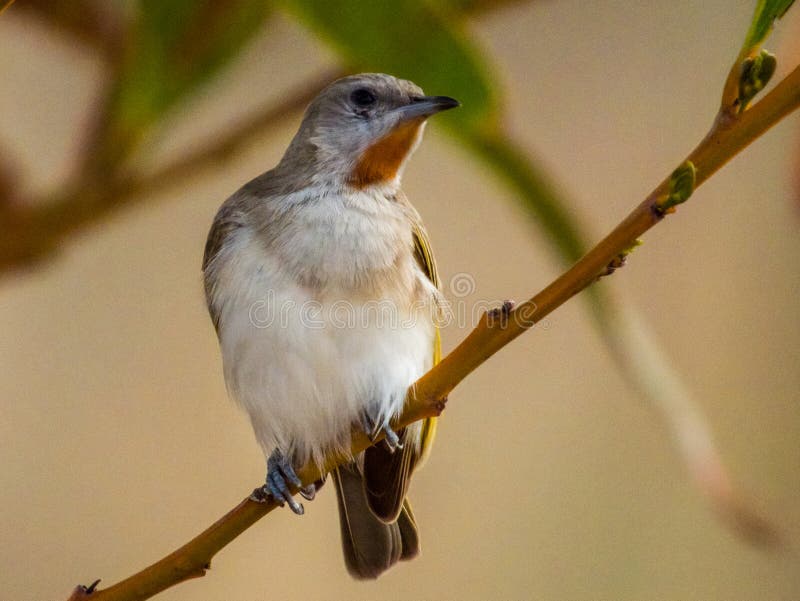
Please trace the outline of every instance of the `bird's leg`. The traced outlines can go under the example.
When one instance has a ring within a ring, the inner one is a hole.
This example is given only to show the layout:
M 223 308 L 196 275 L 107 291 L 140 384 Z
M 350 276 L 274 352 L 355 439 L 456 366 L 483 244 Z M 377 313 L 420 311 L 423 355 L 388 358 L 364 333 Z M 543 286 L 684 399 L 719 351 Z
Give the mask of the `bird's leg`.
M 397 433 L 391 427 L 388 422 L 381 425 L 367 412 L 363 412 L 361 420 L 361 427 L 373 443 L 380 433 L 383 432 L 385 436 L 384 441 L 389 449 L 392 453 L 399 449 L 404 448 Z
M 316 490 L 315 484 L 311 484 L 305 487 L 302 486 L 302 482 L 296 473 L 291 463 L 277 448 L 268 459 L 266 481 L 264 486 L 254 491 L 250 498 L 258 502 L 264 502 L 268 496 L 281 506 L 287 503 L 292 511 L 299 516 L 304 513 L 304 506 L 297 502 L 291 494 L 290 485 L 298 488 L 301 495 L 308 500 L 313 500 Z

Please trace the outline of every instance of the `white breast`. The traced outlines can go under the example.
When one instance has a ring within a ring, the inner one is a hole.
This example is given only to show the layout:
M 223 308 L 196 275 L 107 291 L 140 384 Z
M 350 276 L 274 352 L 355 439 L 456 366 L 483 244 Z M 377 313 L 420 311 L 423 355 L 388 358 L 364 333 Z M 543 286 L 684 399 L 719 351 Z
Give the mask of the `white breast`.
M 266 454 L 277 448 L 293 455 L 298 463 L 312 458 L 319 463 L 331 448 L 348 449 L 350 432 L 365 410 L 385 422 L 401 410 L 408 387 L 432 366 L 434 328 L 432 315 L 434 290 L 413 257 L 410 224 L 399 206 L 383 198 L 361 193 L 345 199 L 329 195 L 317 202 L 297 199 L 290 223 L 281 223 L 272 243 L 266 246 L 255 228 L 243 228 L 215 261 L 216 284 L 212 301 L 220 316 L 219 334 L 226 380 L 230 394 L 247 410 L 260 443 Z

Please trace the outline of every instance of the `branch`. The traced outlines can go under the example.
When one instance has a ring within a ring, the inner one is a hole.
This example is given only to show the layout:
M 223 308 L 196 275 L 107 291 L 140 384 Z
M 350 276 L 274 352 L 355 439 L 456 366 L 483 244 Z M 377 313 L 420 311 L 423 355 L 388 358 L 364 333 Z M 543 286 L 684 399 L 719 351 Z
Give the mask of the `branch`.
M 112 4 L 83 0 L 26 0 L 16 5 L 14 14 L 34 18 L 52 28 L 55 32 L 90 48 L 93 54 L 110 64 L 118 63 L 122 57 L 122 48 L 125 35 L 122 19 L 124 12 L 116 10 Z M 9 6 L 14 0 L 0 0 L 0 6 L 6 1 Z
M 581 291 L 612 271 L 636 244 L 639 237 L 670 214 L 700 185 L 748 145 L 800 105 L 800 66 L 752 108 L 737 115 L 722 109 L 707 135 L 673 174 L 662 182 L 609 234 L 569 269 L 540 292 L 517 307 L 500 313 L 496 311 L 485 314 L 476 328 L 449 354 L 410 388 L 404 411 L 393 423 L 394 428 L 401 428 L 421 419 L 440 415 L 445 407 L 447 396 L 463 379 L 498 351 Z M 273 502 L 259 503 L 246 499 L 205 531 L 174 552 L 136 574 L 106 589 L 94 591 L 92 587 L 75 589 L 69 601 L 130 601 L 146 599 L 186 579 L 203 576 L 215 554 L 248 528 L 277 507 Z M 767 523 L 744 509 L 731 516 L 740 528 L 748 530 L 751 535 L 770 539 L 777 536 Z M 314 482 L 327 472 L 345 461 L 347 457 L 330 457 L 322 470 L 313 465 L 307 465 L 297 472 L 304 483 Z M 372 443 L 362 432 L 353 432 L 351 454 L 360 453 Z
M 227 160 L 243 147 L 308 104 L 323 86 L 340 75 L 340 69 L 329 69 L 311 78 L 296 89 L 288 92 L 279 103 L 266 106 L 232 127 L 227 133 L 215 142 L 188 154 L 176 162 L 148 175 L 125 173 L 114 174 L 109 181 L 98 182 L 91 178 L 78 177 L 79 182 L 65 192 L 47 201 L 41 200 L 0 204 L 0 231 L 7 232 L 0 240 L 0 274 L 50 257 L 60 249 L 68 236 L 86 228 L 94 226 L 135 202 L 139 204 L 158 199 L 152 193 L 167 187 L 182 179 L 196 177 L 199 170 L 219 165 Z
M 0 162 L 0 198 L 5 197 L 6 206 L 20 208 L 0 213 L 0 223 L 11 233 L 0 244 L 0 269 L 28 264 L 56 254 L 71 236 L 132 203 L 132 196 L 165 188 L 184 177 L 196 176 L 200 170 L 216 166 L 293 110 L 293 102 L 266 107 L 234 128 L 223 137 L 153 174 L 124 177 L 116 168 L 108 169 L 103 163 L 108 160 L 100 150 L 108 124 L 110 95 L 107 91 L 98 109 L 84 144 L 84 160 L 72 181 L 82 183 L 72 186 L 73 191 L 57 200 L 28 202 L 28 206 L 41 207 L 44 211 L 29 211 L 15 194 L 13 168 Z M 724 516 L 743 514 L 742 504 L 737 502 L 708 427 L 689 395 L 649 337 L 640 330 L 644 325 L 630 326 L 637 317 L 627 309 L 611 319 L 615 309 L 610 296 L 598 294 L 594 300 L 606 309 L 593 305 L 595 320 L 624 376 L 648 399 L 665 421 L 693 477 L 716 511 Z M 72 1 L 28 0 L 18 9 L 38 16 L 62 33 L 90 46 L 106 58 L 108 68 L 117 72 L 110 82 L 119 77 L 124 29 L 119 15 L 109 8 L 87 0 Z M 478 14 L 520 3 L 524 0 L 464 0 L 452 9 L 454 18 Z M 509 156 L 508 148 L 496 145 L 477 151 L 490 164 L 499 162 L 506 171 L 519 156 Z M 582 243 L 569 235 L 570 224 L 561 224 L 562 253 L 566 244 L 568 257 L 574 248 L 583 248 Z M 326 83 L 323 75 L 304 84 L 298 100 L 309 99 L 315 89 Z M 550 207 L 540 192 L 536 199 L 537 211 L 557 220 L 559 208 Z M 526 187 L 528 174 L 524 165 L 520 171 L 524 185 L 516 191 L 524 197 L 531 192 Z M 67 211 L 71 202 L 87 207 L 82 213 Z M 65 234 L 69 221 L 78 222 Z M 50 217 L 51 206 L 63 205 L 60 210 L 53 209 Z M 90 208 L 99 206 L 98 212 L 94 214 Z M 342 73 L 332 72 L 330 80 Z M 741 69 L 733 68 L 731 74 L 739 73 Z

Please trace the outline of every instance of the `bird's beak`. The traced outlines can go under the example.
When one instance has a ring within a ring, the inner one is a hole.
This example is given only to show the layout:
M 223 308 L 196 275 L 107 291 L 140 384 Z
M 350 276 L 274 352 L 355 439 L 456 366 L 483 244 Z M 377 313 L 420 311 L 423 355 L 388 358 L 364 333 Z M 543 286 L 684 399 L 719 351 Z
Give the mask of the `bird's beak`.
M 450 97 L 444 96 L 422 96 L 418 97 L 412 97 L 410 104 L 397 108 L 393 112 L 400 114 L 401 120 L 405 120 L 417 118 L 425 118 L 442 111 L 452 109 L 460 106 L 460 102 Z

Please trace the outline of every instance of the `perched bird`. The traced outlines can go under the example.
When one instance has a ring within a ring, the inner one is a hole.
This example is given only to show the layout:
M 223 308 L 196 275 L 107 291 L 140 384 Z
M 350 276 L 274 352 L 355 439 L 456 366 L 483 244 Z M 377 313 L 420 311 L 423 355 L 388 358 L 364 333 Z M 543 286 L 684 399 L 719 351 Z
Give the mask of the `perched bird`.
M 408 387 L 439 361 L 440 345 L 436 318 L 442 306 L 435 263 L 422 221 L 399 187 L 405 163 L 419 143 L 427 117 L 460 104 L 445 96 L 426 96 L 414 83 L 383 74 L 363 74 L 339 79 L 328 86 L 309 104 L 299 129 L 278 166 L 247 183 L 224 202 L 214 220 L 206 244 L 203 267 L 207 303 L 220 343 L 228 394 L 248 412 L 257 438 L 267 457 L 267 474 L 263 494 L 301 514 L 304 508 L 290 495 L 290 487 L 302 485 L 294 470 L 310 460 L 320 464 L 330 451 L 348 452 L 353 427 L 361 427 L 373 437 L 383 432 L 386 438 L 331 474 L 337 490 L 345 564 L 355 578 L 374 578 L 401 559 L 415 557 L 419 549 L 417 527 L 406 495 L 411 475 L 431 445 L 436 423 L 428 419 L 393 433 L 389 421 L 402 410 Z M 300 490 L 304 497 L 313 498 L 314 484 Z

